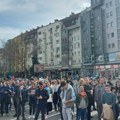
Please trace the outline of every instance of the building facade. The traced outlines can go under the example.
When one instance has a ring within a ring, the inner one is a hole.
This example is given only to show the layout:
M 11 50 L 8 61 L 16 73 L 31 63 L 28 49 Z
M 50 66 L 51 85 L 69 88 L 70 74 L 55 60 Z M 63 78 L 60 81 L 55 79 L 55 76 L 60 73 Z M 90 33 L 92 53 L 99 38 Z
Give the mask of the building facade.
M 38 31 L 37 32 L 38 36 L 37 41 L 38 51 L 37 49 L 38 59 L 39 64 L 41 64 L 41 66 L 44 66 L 44 73 L 46 70 L 46 74 L 50 74 L 54 76 L 58 70 L 61 70 L 62 66 L 62 56 L 61 41 L 62 43 L 61 38 L 61 27 L 62 25 L 60 21 L 59 20 L 55 20 L 54 23 L 49 23 L 48 25 L 39 27 Z
M 92 33 L 93 33 L 93 37 L 91 36 L 92 37 L 91 42 L 94 41 L 94 44 L 92 48 L 91 46 L 92 51 L 94 51 L 93 53 L 92 60 L 93 62 L 91 67 L 92 67 L 95 74 L 98 74 L 102 76 L 111 77 L 118 76 L 120 72 L 119 66 L 120 60 L 120 52 L 119 45 L 120 47 L 119 38 L 119 9 L 120 1 L 118 0 L 91 0 L 91 16 L 90 20 L 93 21 L 93 27 L 94 29 Z M 92 31 L 92 26 L 90 23 L 91 29 Z
M 94 39 L 95 41 L 94 36 L 94 25 L 93 16 L 91 10 L 91 8 L 87 8 L 86 10 L 82 11 L 81 16 L 81 31 L 82 51 L 83 68 L 82 69 L 84 75 L 89 75 L 93 70 L 93 65 L 95 61 L 94 58 L 95 52 L 94 48 L 95 50 Z
M 29 71 L 33 64 L 33 61 L 34 57 L 37 57 L 37 30 L 38 28 L 34 29 L 29 30 L 31 31 L 26 31 L 25 34 L 25 36 L 23 40 L 24 41 L 23 45 L 24 43 L 24 69 L 27 71 Z
M 71 14 L 70 16 L 65 18 L 61 20 L 62 22 L 62 30 L 61 28 L 62 34 L 62 56 L 63 68 L 65 67 L 67 68 L 70 75 L 75 76 L 79 74 L 80 74 L 82 65 L 82 50 L 81 43 L 82 45 L 81 40 L 81 30 L 80 17 L 80 13 L 76 14 L 72 13 Z
M 91 0 L 91 6 L 88 8 L 77 14 L 71 13 L 71 15 L 65 18 L 60 20 L 56 20 L 52 23 L 47 24 L 49 25 L 39 27 L 26 32 L 8 41 L 5 46 L 4 51 L 6 52 L 4 66 L 7 65 L 10 71 L 20 72 L 23 71 L 29 71 L 33 64 L 33 60 L 35 57 L 39 67 L 39 72 L 44 71 L 48 74 L 54 75 L 60 73 L 61 76 L 87 75 L 93 76 L 94 75 L 99 75 L 108 77 L 115 76 L 119 77 L 120 71 L 120 0 Z

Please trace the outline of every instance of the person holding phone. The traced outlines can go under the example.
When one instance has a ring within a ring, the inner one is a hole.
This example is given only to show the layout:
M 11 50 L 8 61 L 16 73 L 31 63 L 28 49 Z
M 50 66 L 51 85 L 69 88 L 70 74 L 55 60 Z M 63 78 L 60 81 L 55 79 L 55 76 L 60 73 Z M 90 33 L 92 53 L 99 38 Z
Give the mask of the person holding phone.
M 45 120 L 45 116 L 47 104 L 47 100 L 49 97 L 48 92 L 45 90 L 42 82 L 39 82 L 39 87 L 36 91 L 35 93 L 37 104 L 36 102 L 36 106 L 35 119 L 33 120 L 38 120 L 39 113 L 41 112 L 41 120 Z

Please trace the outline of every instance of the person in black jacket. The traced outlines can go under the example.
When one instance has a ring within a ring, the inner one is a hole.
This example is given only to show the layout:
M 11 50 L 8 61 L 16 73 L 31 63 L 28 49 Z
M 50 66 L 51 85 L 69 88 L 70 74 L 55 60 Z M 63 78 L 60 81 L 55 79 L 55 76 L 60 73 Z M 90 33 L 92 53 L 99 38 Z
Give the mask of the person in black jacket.
M 8 111 L 9 113 L 8 108 L 8 104 L 9 106 L 11 92 L 8 86 L 6 86 L 6 83 L 3 83 L 3 87 L 2 85 L 0 89 L 1 97 L 1 114 L 3 117 L 3 113 L 7 113 L 5 114 L 8 115 Z M 5 109 L 4 110 L 4 108 L 5 108 Z
M 36 106 L 35 119 L 33 120 L 38 120 L 39 113 L 41 112 L 41 120 L 45 120 L 45 116 L 47 104 L 47 100 L 49 97 L 48 92 L 44 89 L 43 84 L 42 82 L 39 82 L 39 88 L 37 89 L 35 93 L 36 99 L 37 101 Z
M 28 96 L 27 91 L 24 85 L 24 84 L 20 84 L 22 85 L 17 85 L 16 94 L 17 108 L 17 120 L 19 120 L 19 118 L 21 114 L 22 111 L 22 116 L 23 120 L 27 120 L 25 118 L 25 113 L 24 115 L 25 111 L 25 102 L 26 104 L 28 97 L 27 98 L 27 94 Z
M 93 89 L 91 85 L 88 83 L 90 82 L 88 78 L 85 78 L 85 83 L 84 88 L 88 98 L 88 104 L 89 102 L 87 109 L 87 119 L 90 120 L 91 120 L 91 108 L 93 97 Z
M 60 113 L 61 119 L 62 120 L 63 120 L 62 109 L 62 101 L 60 96 L 62 89 L 61 85 L 60 87 L 59 85 L 58 92 L 58 104 Z

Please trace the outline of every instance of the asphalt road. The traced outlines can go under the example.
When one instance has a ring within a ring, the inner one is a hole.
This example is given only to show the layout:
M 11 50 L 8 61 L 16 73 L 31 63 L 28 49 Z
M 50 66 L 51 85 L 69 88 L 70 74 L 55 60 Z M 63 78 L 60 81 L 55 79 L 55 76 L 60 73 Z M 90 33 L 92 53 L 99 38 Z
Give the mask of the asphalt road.
M 55 112 L 54 110 L 50 112 L 47 119 L 45 120 L 61 120 L 60 117 L 60 113 L 59 112 Z M 3 117 L 1 116 L 0 115 L 0 120 L 15 120 L 17 119 L 12 116 L 16 113 L 15 112 L 13 108 L 9 113 L 9 116 L 4 115 Z M 25 110 L 26 110 L 25 114 L 25 118 L 28 120 L 35 120 L 32 118 L 28 118 L 29 116 L 29 107 L 30 106 L 26 105 Z M 93 111 L 92 114 L 93 117 L 92 120 L 97 120 L 97 112 L 95 111 Z M 37 120 L 41 120 L 41 115 L 39 115 L 39 119 Z M 76 119 L 75 115 L 76 116 L 74 111 L 74 120 Z M 22 117 L 20 117 L 20 120 L 22 120 Z

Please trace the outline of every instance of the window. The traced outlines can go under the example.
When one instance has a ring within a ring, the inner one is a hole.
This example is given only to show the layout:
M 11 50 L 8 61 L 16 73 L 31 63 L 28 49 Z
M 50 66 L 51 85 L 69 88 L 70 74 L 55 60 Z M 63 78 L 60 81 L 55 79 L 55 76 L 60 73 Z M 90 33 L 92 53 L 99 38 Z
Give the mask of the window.
M 110 13 L 110 16 L 114 15 L 113 14 L 112 10 Z
M 59 36 L 59 32 L 57 33 L 53 34 L 57 37 Z
M 71 38 L 72 40 L 73 43 L 73 37 Z
M 110 6 L 112 6 L 112 1 L 110 1 Z
M 120 29 L 117 30 L 117 36 L 119 40 L 120 38 Z
M 74 56 L 74 53 L 72 53 L 72 56 Z
M 114 37 L 114 32 L 112 32 L 111 35 L 111 37 Z
M 101 40 L 101 37 L 99 35 L 98 40 Z
M 101 27 L 97 26 L 97 30 L 101 29 L 99 28 Z
M 117 28 L 120 28 L 120 17 L 118 18 L 117 19 Z
M 111 22 L 111 27 L 113 27 L 113 22 Z
M 110 26 L 110 23 L 107 23 L 107 28 L 111 27 Z
M 56 52 L 60 51 L 60 47 L 57 47 L 56 50 Z
M 108 49 L 112 48 L 111 47 L 111 44 L 108 44 Z
M 59 25 L 58 26 L 57 24 L 56 29 L 59 29 Z
M 56 54 L 56 58 L 60 58 L 60 57 L 59 53 L 57 56 Z
M 42 54 L 42 51 L 39 51 L 40 54 Z
M 40 57 L 39 60 L 42 60 L 42 57 Z
M 41 35 L 41 32 L 39 32 L 39 35 Z
M 79 40 L 79 35 L 77 35 L 77 39 Z
M 97 19 L 99 20 L 100 18 L 98 15 Z
M 114 42 L 113 44 L 112 42 L 112 48 L 116 47 L 115 46 Z
M 39 42 L 42 42 L 42 40 L 43 39 L 39 38 Z
M 70 21 L 72 22 L 73 25 L 75 22 L 75 20 Z
M 74 44 L 74 48 L 76 48 L 76 44 Z
M 76 57 L 76 52 L 74 54 Z
M 120 6 L 116 8 L 116 14 L 118 18 L 120 15 Z
M 59 40 L 57 40 L 56 42 L 58 45 L 59 41 Z
M 107 12 L 106 17 L 109 18 L 109 13 L 108 14 Z
M 78 56 L 80 56 L 80 51 L 78 51 Z
M 99 44 L 98 46 L 99 52 L 101 50 L 101 46 Z
M 80 48 L 80 43 L 78 43 L 78 48 Z
M 81 60 L 78 60 L 78 63 L 81 63 Z
M 108 3 L 106 3 L 106 8 L 108 8 Z
M 74 41 L 76 41 L 76 36 L 74 36 Z

